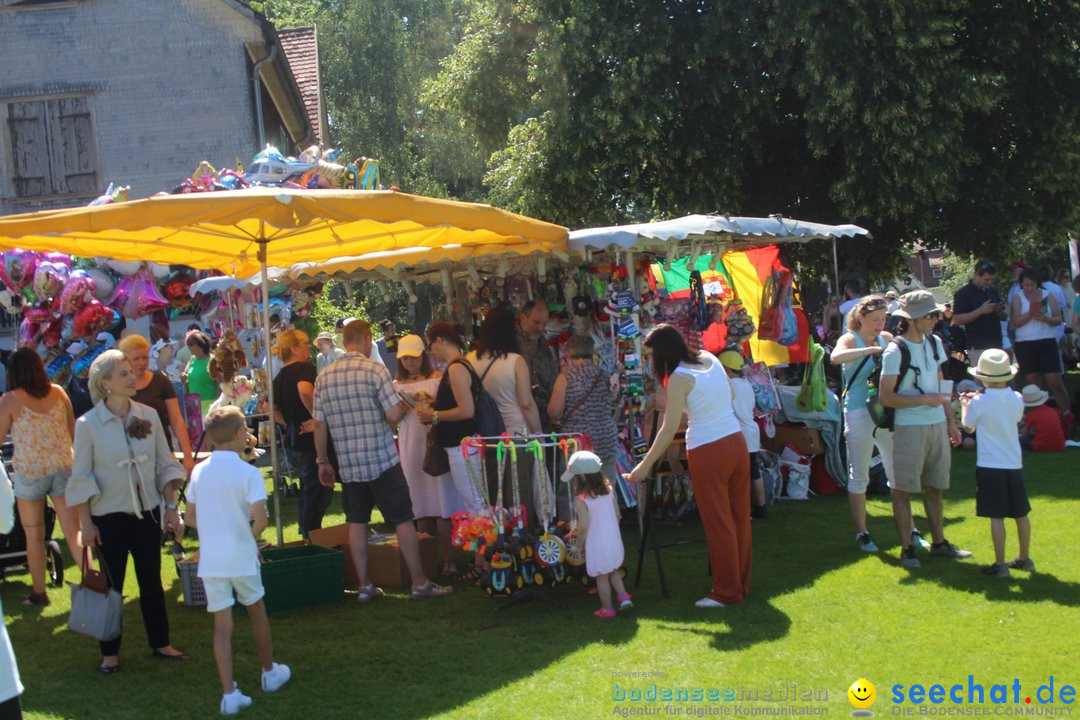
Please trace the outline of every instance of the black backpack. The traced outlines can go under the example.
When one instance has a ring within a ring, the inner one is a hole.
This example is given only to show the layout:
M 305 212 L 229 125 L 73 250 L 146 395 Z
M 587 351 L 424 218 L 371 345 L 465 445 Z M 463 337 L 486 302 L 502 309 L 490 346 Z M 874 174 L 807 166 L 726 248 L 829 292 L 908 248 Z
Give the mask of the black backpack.
M 474 421 L 476 425 L 477 434 L 483 437 L 496 437 L 505 433 L 506 429 L 503 418 L 496 402 L 483 386 L 483 380 L 494 364 L 493 359 L 482 375 L 478 375 L 470 363 L 463 360 L 462 364 L 469 370 L 477 389 L 474 393 Z
M 882 406 L 879 395 L 882 366 L 882 355 L 875 357 L 875 367 L 868 380 L 868 391 L 867 408 L 872 420 L 879 429 L 894 430 L 896 408 Z M 899 336 L 892 339 L 891 343 L 897 345 L 900 353 L 900 366 L 897 378 L 897 389 L 908 371 L 912 369 L 910 350 Z M 938 342 L 933 335 L 929 335 L 932 341 L 934 359 L 940 365 L 941 360 L 938 350 Z M 916 390 L 923 391 L 919 386 L 919 368 L 914 368 L 917 375 L 914 385 Z

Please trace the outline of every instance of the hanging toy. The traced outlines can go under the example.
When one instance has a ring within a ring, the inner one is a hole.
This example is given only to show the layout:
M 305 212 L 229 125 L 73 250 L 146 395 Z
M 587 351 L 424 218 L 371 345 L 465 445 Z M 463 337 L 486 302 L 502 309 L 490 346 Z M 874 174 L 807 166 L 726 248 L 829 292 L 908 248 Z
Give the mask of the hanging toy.
M 690 286 L 690 328 L 699 332 L 704 332 L 711 322 L 711 315 L 708 308 L 702 277 L 700 271 L 694 269 L 690 274 L 689 282 Z

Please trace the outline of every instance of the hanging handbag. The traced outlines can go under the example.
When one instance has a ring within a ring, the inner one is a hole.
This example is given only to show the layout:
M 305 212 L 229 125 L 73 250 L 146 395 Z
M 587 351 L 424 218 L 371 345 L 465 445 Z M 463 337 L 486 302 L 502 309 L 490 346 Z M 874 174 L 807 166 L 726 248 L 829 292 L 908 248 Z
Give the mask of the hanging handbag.
M 435 428 L 430 428 L 427 435 L 426 447 L 422 465 L 423 472 L 430 476 L 437 477 L 444 475 L 450 472 L 450 468 L 448 455 L 445 449 L 439 445 Z
M 105 570 L 104 574 L 90 568 L 90 547 L 85 547 L 82 561 L 83 579 L 80 584 L 70 583 L 71 591 L 71 608 L 68 620 L 69 629 L 101 641 L 113 640 L 122 633 L 123 596 L 112 588 L 112 580 L 106 563 L 101 563 Z

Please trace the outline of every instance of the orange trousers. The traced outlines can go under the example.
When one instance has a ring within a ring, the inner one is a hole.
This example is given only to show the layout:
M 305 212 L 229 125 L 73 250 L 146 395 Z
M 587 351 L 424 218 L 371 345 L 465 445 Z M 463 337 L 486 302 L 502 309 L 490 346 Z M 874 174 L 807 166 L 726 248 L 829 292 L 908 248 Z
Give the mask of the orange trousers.
M 751 578 L 752 540 L 750 509 L 750 465 L 747 445 L 740 431 L 716 441 L 687 451 L 691 480 L 699 512 L 705 530 L 712 576 L 712 590 L 709 597 L 726 605 L 741 604 L 749 591 Z

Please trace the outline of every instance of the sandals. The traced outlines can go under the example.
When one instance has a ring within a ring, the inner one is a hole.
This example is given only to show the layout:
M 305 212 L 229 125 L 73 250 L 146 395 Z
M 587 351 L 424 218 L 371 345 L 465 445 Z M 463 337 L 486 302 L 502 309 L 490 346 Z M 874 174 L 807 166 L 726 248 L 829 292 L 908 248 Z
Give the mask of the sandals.
M 120 666 L 118 662 L 117 664 L 111 665 L 101 664 L 98 669 L 101 674 L 105 675 L 109 675 L 117 673 L 120 671 Z
M 456 577 L 459 573 L 459 569 L 454 561 L 445 561 L 440 564 L 439 574 L 443 577 Z
M 40 606 L 42 607 L 50 605 L 50 600 L 46 592 L 32 592 L 23 600 L 22 604 L 26 606 Z
M 453 593 L 453 587 L 439 585 L 429 580 L 428 582 L 420 586 L 411 587 L 410 600 L 416 601 L 425 600 L 430 598 L 445 597 Z
M 359 603 L 366 604 L 370 603 L 376 599 L 383 596 L 383 590 L 372 583 L 369 583 L 368 585 L 360 589 L 357 596 L 357 600 Z
M 474 583 L 475 585 L 479 586 L 481 580 L 484 574 L 484 570 L 474 565 L 471 569 L 457 576 L 456 580 Z
M 173 661 L 178 661 L 187 660 L 190 658 L 185 653 L 178 651 L 174 654 L 167 653 L 163 652 L 156 648 L 153 651 L 153 656 L 158 659 Z

